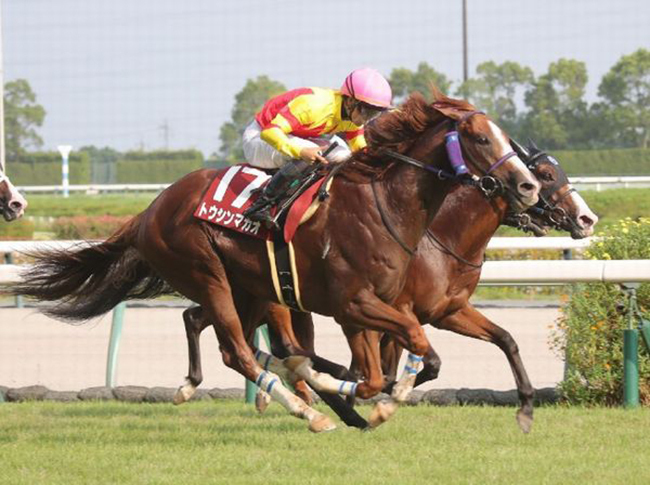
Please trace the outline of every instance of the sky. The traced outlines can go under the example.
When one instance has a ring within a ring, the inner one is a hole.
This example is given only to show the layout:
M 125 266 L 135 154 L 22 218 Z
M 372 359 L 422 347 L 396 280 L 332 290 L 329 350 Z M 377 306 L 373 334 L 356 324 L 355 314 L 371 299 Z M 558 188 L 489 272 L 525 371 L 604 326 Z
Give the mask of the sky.
M 325 2 L 293 0 L 1 0 L 4 81 L 27 78 L 47 114 L 40 131 L 46 150 L 55 150 L 57 145 L 112 147 L 119 150 L 172 148 L 197 148 L 207 156 L 219 149 L 219 127 L 229 120 L 235 97 L 248 80 L 264 74 L 290 88 L 306 86 L 339 87 L 349 70 L 370 65 L 388 76 L 393 68 L 402 67 L 415 70 L 419 62 L 426 62 L 458 84 L 462 79 L 462 0 L 329 0 Z M 585 61 L 589 76 L 587 100 L 595 101 L 600 80 L 622 56 L 643 48 L 650 49 L 650 0 L 468 0 L 469 76 L 474 74 L 476 66 L 485 61 L 514 61 L 533 69 L 536 75 L 544 74 L 551 63 L 563 58 Z

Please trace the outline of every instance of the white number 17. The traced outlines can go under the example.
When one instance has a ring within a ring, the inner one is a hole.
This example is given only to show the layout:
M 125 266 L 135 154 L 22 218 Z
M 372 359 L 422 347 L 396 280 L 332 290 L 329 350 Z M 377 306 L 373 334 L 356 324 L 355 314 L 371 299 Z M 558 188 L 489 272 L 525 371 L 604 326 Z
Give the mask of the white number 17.
M 255 177 L 234 200 L 231 205 L 236 208 L 241 208 L 250 197 L 252 192 L 263 184 L 271 176 L 262 171 L 251 167 L 233 166 L 226 171 L 215 192 L 213 199 L 218 202 L 222 201 L 228 187 L 234 176 L 238 173 L 240 169 L 245 173 L 252 175 Z

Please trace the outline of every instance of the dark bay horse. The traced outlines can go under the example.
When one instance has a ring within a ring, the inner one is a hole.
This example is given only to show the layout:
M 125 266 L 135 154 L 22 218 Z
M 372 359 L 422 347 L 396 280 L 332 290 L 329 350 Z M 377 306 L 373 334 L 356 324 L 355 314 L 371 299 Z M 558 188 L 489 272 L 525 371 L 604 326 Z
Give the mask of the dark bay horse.
M 23 216 L 25 210 L 28 204 L 26 199 L 18 192 L 9 179 L 2 168 L 0 166 L 0 211 L 7 222 L 15 220 Z
M 517 419 L 524 431 L 529 431 L 532 417 L 532 389 L 516 345 L 510 334 L 485 318 L 468 301 L 478 284 L 480 269 L 488 242 L 506 215 L 510 215 L 506 201 L 501 197 L 489 201 L 473 187 L 458 186 L 450 193 L 429 227 L 409 268 L 406 286 L 396 303 L 405 311 L 412 313 L 422 323 L 430 323 L 439 328 L 492 342 L 504 351 L 511 365 L 522 403 Z M 512 142 L 516 150 L 541 184 L 540 199 L 537 205 L 529 210 L 529 219 L 542 231 L 552 227 L 568 231 L 577 239 L 590 236 L 598 219 L 571 185 L 565 173 L 555 159 L 533 146 L 524 148 Z M 273 353 L 281 357 L 291 354 L 313 355 L 313 323 L 303 314 L 292 312 L 278 305 L 273 305 L 266 319 L 280 342 L 273 342 Z M 201 309 L 196 307 L 186 311 L 184 315 L 190 351 L 190 369 L 187 383 L 181 388 L 187 393 L 183 400 L 188 399 L 202 379 L 198 349 L 198 335 L 210 324 L 202 316 Z M 382 366 L 389 382 L 395 380 L 402 347 L 387 333 L 381 340 Z M 431 348 L 424 368 L 417 376 L 416 385 L 436 378 L 440 368 L 440 359 Z M 349 410 L 334 409 L 346 423 L 356 425 L 357 421 L 349 416 Z M 472 202 L 472 210 L 458 214 L 457 205 Z M 391 385 L 384 391 L 391 392 Z M 261 398 L 257 402 L 268 403 Z
M 405 283 L 409 263 L 414 249 L 446 197 L 451 184 L 440 178 L 437 169 L 448 165 L 444 144 L 445 133 L 454 127 L 458 131 L 470 170 L 477 175 L 491 174 L 502 183 L 514 206 L 523 209 L 536 204 L 539 185 L 516 154 L 511 152 L 507 137 L 494 123 L 468 103 L 438 95 L 435 102 L 428 104 L 421 95 L 413 95 L 400 108 L 383 115 L 369 130 L 369 151 L 357 154 L 332 182 L 331 195 L 308 222 L 299 228 L 294 239 L 296 265 L 301 278 L 300 292 L 304 309 L 334 317 L 342 327 L 356 361 L 362 363 L 366 378 L 355 390 L 360 398 L 375 395 L 385 385 L 379 357 L 378 333 L 372 332 L 368 342 L 364 330 L 387 332 L 414 355 L 424 356 L 430 346 L 418 321 L 391 306 Z M 186 176 L 163 191 L 151 205 L 102 244 L 72 251 L 48 251 L 35 255 L 36 262 L 11 292 L 57 303 L 42 310 L 58 318 L 82 321 L 107 312 L 122 300 L 155 296 L 175 290 L 200 305 L 216 331 L 224 363 L 259 385 L 296 416 L 307 419 L 313 432 L 334 428 L 333 423 L 290 392 L 274 373 L 263 370 L 251 350 L 243 322 L 259 320 L 267 302 L 278 301 L 272 282 L 265 242 L 193 218 L 201 197 L 215 176 L 215 170 L 200 170 Z M 394 160 L 408 157 L 409 163 Z

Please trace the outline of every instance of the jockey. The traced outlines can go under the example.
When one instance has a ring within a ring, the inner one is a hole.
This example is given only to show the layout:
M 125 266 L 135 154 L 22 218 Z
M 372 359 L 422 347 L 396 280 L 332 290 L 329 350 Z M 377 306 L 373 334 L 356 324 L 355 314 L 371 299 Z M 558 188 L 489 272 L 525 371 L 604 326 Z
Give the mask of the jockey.
M 256 167 L 269 169 L 280 168 L 266 186 L 261 196 L 244 214 L 251 220 L 272 223 L 273 219 L 269 212 L 271 204 L 313 163 L 343 162 L 354 152 L 364 148 L 366 144 L 363 132 L 363 125 L 390 107 L 392 95 L 389 83 L 378 71 L 368 68 L 354 70 L 347 76 L 340 90 L 320 88 L 299 88 L 274 97 L 268 101 L 243 133 L 243 150 L 248 163 Z M 324 158 L 320 152 L 335 139 L 339 145 Z M 348 145 L 332 134 L 343 133 Z

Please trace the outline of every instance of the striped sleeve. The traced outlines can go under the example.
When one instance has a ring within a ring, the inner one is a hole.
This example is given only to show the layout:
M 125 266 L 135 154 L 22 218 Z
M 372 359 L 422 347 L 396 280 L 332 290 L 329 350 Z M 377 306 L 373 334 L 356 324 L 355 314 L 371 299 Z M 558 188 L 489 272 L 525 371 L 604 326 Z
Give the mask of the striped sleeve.
M 261 138 L 280 152 L 292 158 L 300 158 L 301 147 L 290 140 L 287 135 L 293 132 L 300 122 L 296 119 L 286 106 L 275 117 L 271 122 L 261 133 Z
M 366 147 L 367 145 L 364 134 L 363 128 L 355 130 L 346 132 L 346 140 L 348 143 L 352 152 L 355 152 L 362 149 Z

